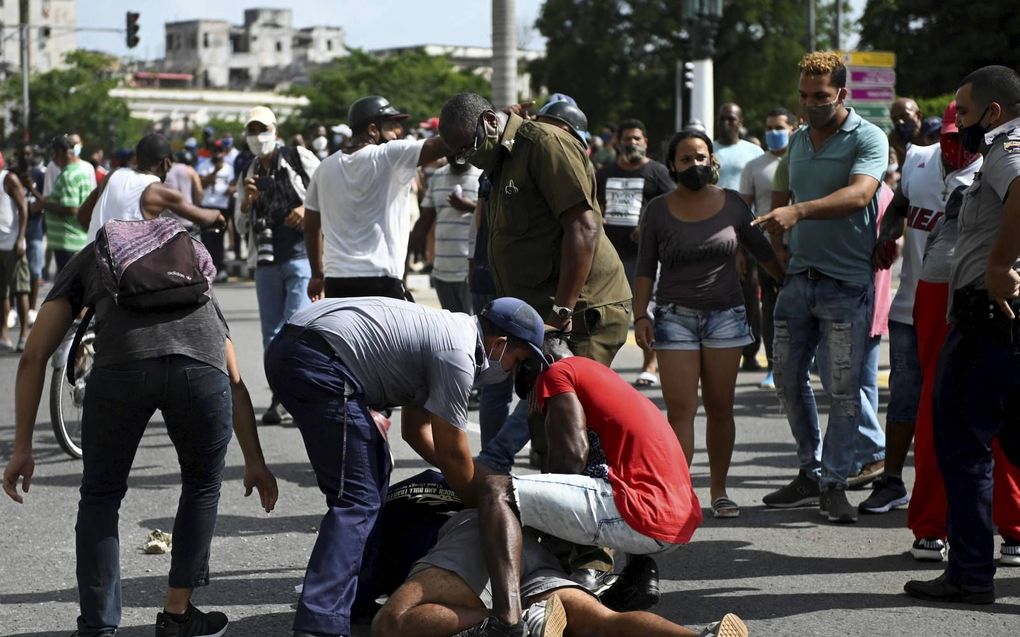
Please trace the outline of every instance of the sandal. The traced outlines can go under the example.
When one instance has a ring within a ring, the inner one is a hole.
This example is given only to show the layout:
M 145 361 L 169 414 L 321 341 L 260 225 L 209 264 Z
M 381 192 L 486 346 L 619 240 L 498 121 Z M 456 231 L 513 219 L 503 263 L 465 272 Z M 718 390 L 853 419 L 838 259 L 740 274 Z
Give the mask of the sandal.
M 638 388 L 653 388 L 658 386 L 660 382 L 657 374 L 652 372 L 642 371 L 634 382 L 633 385 Z
M 713 500 L 711 505 L 714 518 L 737 518 L 740 514 L 740 508 L 734 501 L 725 496 L 721 496 Z

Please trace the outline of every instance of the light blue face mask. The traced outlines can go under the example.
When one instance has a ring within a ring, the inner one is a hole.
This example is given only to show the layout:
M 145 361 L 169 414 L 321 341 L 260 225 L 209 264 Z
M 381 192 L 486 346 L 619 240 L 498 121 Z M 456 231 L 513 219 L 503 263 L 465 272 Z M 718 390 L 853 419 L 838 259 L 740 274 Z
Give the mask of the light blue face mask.
M 766 144 L 770 150 L 774 151 L 785 149 L 789 142 L 789 131 L 785 129 L 779 130 L 767 130 L 765 134 Z
M 491 359 L 491 350 L 486 360 L 486 366 L 479 371 L 477 377 L 477 383 L 483 385 L 491 385 L 500 383 L 505 381 L 509 375 L 509 371 L 504 369 L 501 364 L 501 360 L 507 349 L 508 341 L 504 341 L 503 349 L 497 359 Z

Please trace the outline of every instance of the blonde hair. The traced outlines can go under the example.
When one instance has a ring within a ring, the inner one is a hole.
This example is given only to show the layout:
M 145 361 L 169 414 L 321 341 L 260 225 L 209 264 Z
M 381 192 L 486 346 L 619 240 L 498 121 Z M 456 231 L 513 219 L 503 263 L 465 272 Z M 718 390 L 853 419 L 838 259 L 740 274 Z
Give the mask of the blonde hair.
M 846 84 L 847 71 L 840 55 L 832 51 L 823 51 L 821 52 L 812 52 L 804 55 L 799 63 L 799 67 L 802 74 L 815 76 L 830 75 L 832 84 L 839 88 L 844 88 Z

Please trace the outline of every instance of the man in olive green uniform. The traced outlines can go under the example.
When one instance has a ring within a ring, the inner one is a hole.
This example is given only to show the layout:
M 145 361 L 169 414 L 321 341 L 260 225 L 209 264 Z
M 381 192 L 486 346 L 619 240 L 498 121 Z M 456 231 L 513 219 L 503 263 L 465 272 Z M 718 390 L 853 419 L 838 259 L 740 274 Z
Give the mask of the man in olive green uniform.
M 518 297 L 535 308 L 548 324 L 571 332 L 570 346 L 574 354 L 591 358 L 608 366 L 628 336 L 630 291 L 622 263 L 602 228 L 602 216 L 597 203 L 594 171 L 579 140 L 564 130 L 497 111 L 483 97 L 468 93 L 455 96 L 444 105 L 440 120 L 441 136 L 460 159 L 473 164 L 488 174 L 492 187 L 488 202 L 488 242 L 490 266 L 498 295 Z

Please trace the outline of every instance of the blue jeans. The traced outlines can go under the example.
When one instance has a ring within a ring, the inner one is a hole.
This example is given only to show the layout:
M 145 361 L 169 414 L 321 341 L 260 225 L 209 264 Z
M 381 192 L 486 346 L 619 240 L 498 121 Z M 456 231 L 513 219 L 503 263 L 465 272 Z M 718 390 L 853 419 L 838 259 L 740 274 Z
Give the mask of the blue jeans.
M 878 373 L 879 369 L 881 336 L 876 336 L 868 339 L 861 384 L 862 407 L 858 421 L 858 432 L 855 458 L 850 475 L 859 474 L 864 465 L 885 459 L 885 443 L 886 437 L 878 416 L 879 402 Z M 824 343 L 819 348 L 817 355 L 820 369 L 824 371 L 829 369 L 828 352 Z M 821 378 L 824 389 L 828 391 L 830 380 L 824 373 Z
M 952 548 L 946 573 L 950 582 L 978 586 L 992 586 L 995 571 L 993 522 L 991 512 L 993 489 L 993 459 L 990 444 L 1002 428 L 1020 428 L 1020 346 L 998 344 L 979 334 L 963 335 L 955 325 L 949 333 L 941 351 L 935 385 L 933 430 L 936 456 L 945 486 L 948 506 L 948 539 Z
M 309 261 L 304 257 L 267 265 L 259 264 L 255 272 L 256 290 L 264 352 L 269 343 L 285 323 L 294 313 L 310 304 L 307 294 L 307 287 L 311 274 Z
M 364 402 L 361 388 L 337 354 L 319 337 L 310 332 L 296 336 L 288 327 L 270 343 L 266 353 L 265 370 L 269 384 L 280 401 L 293 416 L 300 432 L 320 489 L 326 499 L 327 508 L 306 569 L 303 588 L 294 621 L 294 631 L 351 635 L 350 616 L 358 588 L 358 576 L 367 544 L 385 497 L 392 467 L 388 447 Z
M 912 424 L 915 420 L 920 399 L 922 380 L 918 351 L 917 332 L 912 324 L 889 321 L 890 339 L 890 371 L 889 386 L 890 394 L 886 417 L 887 422 Z
M 857 457 L 858 420 L 862 411 L 862 376 L 872 318 L 873 286 L 840 281 L 825 277 L 810 278 L 806 272 L 788 276 L 777 300 L 775 315 L 774 371 L 778 394 L 786 413 L 795 440 L 801 470 L 818 479 L 823 490 L 836 486 L 845 487 Z M 809 380 L 809 368 L 820 343 L 827 348 L 828 360 L 818 362 L 823 376 L 827 378 L 831 407 L 824 442 L 822 446 L 816 402 Z
M 513 390 L 513 377 L 500 384 L 482 386 L 479 413 L 482 450 L 477 459 L 498 473 L 510 473 L 516 455 L 530 439 L 530 431 L 528 423 L 528 402 L 524 400 L 519 401 L 511 413 L 509 407 Z
M 132 461 L 149 420 L 157 409 L 161 410 L 180 465 L 182 489 L 174 525 L 169 587 L 190 588 L 209 584 L 208 564 L 211 540 L 216 520 L 224 458 L 232 433 L 232 402 L 228 377 L 223 371 L 188 357 L 174 355 L 93 369 L 87 383 L 82 422 L 83 471 L 76 529 L 77 580 L 81 613 L 77 622 L 82 637 L 117 628 L 121 618 L 120 548 L 118 531 L 119 507 L 125 494 Z

